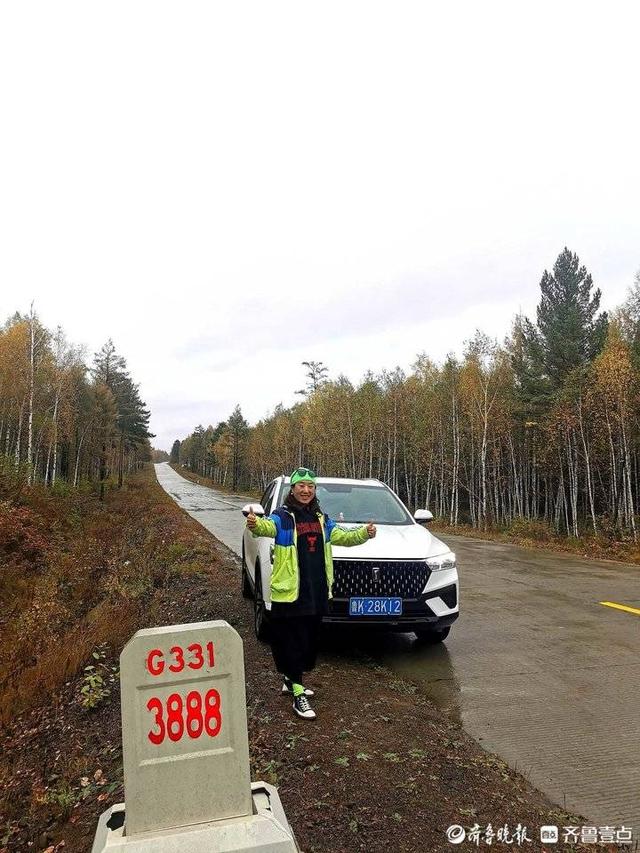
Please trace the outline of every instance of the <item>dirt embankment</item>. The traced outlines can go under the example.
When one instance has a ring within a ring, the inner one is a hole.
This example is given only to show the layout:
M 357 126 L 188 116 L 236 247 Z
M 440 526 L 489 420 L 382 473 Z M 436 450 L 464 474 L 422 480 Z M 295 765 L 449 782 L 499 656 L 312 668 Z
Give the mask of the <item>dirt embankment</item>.
M 117 661 L 124 640 L 141 627 L 224 618 L 239 631 L 244 641 L 252 777 L 276 784 L 303 851 L 452 851 L 444 833 L 451 824 L 508 827 L 511 844 L 492 844 L 497 849 L 542 850 L 537 835 L 542 824 L 581 825 L 587 821 L 560 811 L 496 757 L 486 753 L 411 684 L 401 680 L 346 641 L 330 639 L 312 681 L 318 720 L 312 723 L 294 717 L 267 649 L 253 637 L 251 603 L 241 598 L 238 560 L 184 513 L 157 486 L 149 469 L 121 492 L 109 495 L 106 512 L 89 499 L 79 509 L 79 523 L 93 544 L 90 603 L 84 600 L 74 620 L 65 585 L 48 586 L 50 601 L 65 600 L 66 616 L 40 645 L 52 671 L 49 680 L 33 688 L 33 676 L 43 672 L 36 655 L 21 672 L 31 685 L 22 691 L 19 673 L 14 673 L 11 689 L 16 711 L 7 703 L 0 764 L 0 851 L 89 851 L 99 813 L 123 797 Z M 55 548 L 73 556 L 78 532 L 75 526 L 63 532 Z M 531 842 L 515 843 L 516 825 L 524 826 Z M 87 686 L 96 672 L 102 678 L 87 703 Z M 74 652 L 70 646 L 80 638 L 85 642 Z M 23 616 L 33 605 L 25 599 Z M 457 849 L 477 849 L 467 842 Z M 594 849 L 564 845 L 563 849 Z

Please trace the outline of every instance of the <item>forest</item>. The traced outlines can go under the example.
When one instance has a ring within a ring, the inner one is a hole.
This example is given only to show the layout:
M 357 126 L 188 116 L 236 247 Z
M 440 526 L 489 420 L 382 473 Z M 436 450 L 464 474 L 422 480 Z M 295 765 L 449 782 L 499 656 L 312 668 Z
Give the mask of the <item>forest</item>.
M 408 374 L 399 368 L 363 376 L 356 385 L 342 374 L 331 380 L 323 362 L 303 362 L 308 382 L 297 403 L 287 408 L 281 405 L 250 428 L 238 405 L 227 421 L 205 428 L 201 425 L 171 448 L 171 461 L 229 488 L 261 490 L 272 477 L 305 463 L 320 475 L 379 479 L 389 484 L 412 507 L 426 506 L 450 526 L 469 525 L 481 530 L 519 527 L 541 536 L 548 532 L 574 539 L 593 534 L 636 543 L 640 455 L 640 270 L 629 285 L 627 299 L 610 316 L 600 309 L 601 292 L 576 254 L 565 247 L 550 271 L 543 272 L 535 321 L 517 315 L 502 344 L 478 331 L 465 345 L 462 357 L 449 356 L 439 365 L 421 351 Z
M 55 491 L 86 486 L 98 489 L 102 498 L 108 485 L 121 486 L 125 475 L 151 457 L 149 413 L 127 368 L 126 362 L 110 339 L 95 355 L 91 366 L 87 367 L 84 350 L 68 342 L 62 328 L 50 330 L 43 326 L 32 306 L 28 315 L 14 314 L 0 329 L 0 498 L 38 482 Z

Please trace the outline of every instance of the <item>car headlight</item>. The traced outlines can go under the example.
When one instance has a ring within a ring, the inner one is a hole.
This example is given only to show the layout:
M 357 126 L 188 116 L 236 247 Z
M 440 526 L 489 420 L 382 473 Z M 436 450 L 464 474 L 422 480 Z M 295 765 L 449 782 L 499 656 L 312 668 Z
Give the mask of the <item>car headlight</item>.
M 457 567 L 456 566 L 456 556 L 454 552 L 449 552 L 442 555 L 427 559 L 426 562 L 431 571 L 438 571 Z

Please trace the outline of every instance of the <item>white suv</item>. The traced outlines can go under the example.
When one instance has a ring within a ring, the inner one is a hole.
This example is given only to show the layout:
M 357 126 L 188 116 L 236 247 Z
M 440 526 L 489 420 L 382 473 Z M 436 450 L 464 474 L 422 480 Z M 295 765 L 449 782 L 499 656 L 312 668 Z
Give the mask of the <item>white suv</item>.
M 377 528 L 376 537 L 355 548 L 333 546 L 334 577 L 333 592 L 325 622 L 360 625 L 381 625 L 395 631 L 413 631 L 422 639 L 437 643 L 445 639 L 459 614 L 458 579 L 455 554 L 423 526 L 433 517 L 428 510 L 417 510 L 413 518 L 393 491 L 380 481 L 333 478 L 316 478 L 317 497 L 322 510 L 340 525 L 350 528 L 373 520 Z M 245 527 L 242 545 L 242 590 L 244 597 L 254 597 L 255 626 L 258 637 L 265 640 L 268 635 L 268 612 L 270 608 L 270 579 L 273 556 L 273 540 L 264 537 L 254 538 Z M 289 489 L 289 477 L 280 476 L 269 484 L 262 497 L 260 506 L 247 505 L 243 510 L 246 516 L 251 506 L 256 514 L 268 515 L 283 503 Z

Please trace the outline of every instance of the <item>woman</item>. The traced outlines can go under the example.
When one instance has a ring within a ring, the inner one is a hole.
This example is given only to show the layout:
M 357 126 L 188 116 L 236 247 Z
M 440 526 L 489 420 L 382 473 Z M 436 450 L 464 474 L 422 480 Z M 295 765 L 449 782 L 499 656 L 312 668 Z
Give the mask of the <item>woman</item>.
M 300 467 L 293 471 L 290 478 L 290 490 L 283 505 L 266 518 L 258 518 L 252 511 L 247 518 L 247 525 L 253 536 L 275 537 L 273 569 L 271 579 L 271 645 L 276 668 L 285 676 L 282 691 L 293 695 L 293 710 L 302 718 L 315 719 L 316 715 L 309 702 L 314 693 L 303 686 L 303 673 L 315 667 L 322 616 L 326 614 L 333 581 L 331 545 L 348 546 L 361 544 L 376 535 L 376 527 L 372 522 L 355 529 L 345 530 L 322 513 L 316 497 L 316 474 L 308 468 Z

